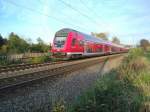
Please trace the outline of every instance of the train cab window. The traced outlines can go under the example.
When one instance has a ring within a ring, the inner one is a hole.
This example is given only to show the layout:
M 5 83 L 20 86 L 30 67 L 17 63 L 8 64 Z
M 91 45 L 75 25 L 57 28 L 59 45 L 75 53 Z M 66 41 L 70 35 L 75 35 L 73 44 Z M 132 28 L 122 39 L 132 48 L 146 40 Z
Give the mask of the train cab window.
M 76 42 L 76 39 L 74 37 L 72 41 L 72 46 L 75 46 Z
M 61 36 L 56 36 L 54 42 L 55 47 L 59 47 L 60 48 L 64 47 L 65 42 L 67 37 L 63 36 L 65 37 Z

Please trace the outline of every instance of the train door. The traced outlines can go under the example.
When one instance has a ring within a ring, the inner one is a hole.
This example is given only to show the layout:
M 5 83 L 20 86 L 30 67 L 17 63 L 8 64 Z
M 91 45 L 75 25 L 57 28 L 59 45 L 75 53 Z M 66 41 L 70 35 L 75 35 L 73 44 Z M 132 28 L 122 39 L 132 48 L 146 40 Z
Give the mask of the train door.
M 84 53 L 94 53 L 95 51 L 94 47 L 95 47 L 93 42 L 87 41 L 85 41 L 84 44 Z
M 71 45 L 72 52 L 74 52 L 78 54 L 80 53 L 80 55 L 82 51 L 83 53 L 83 41 L 79 38 L 81 37 L 77 37 L 80 36 L 76 33 L 75 32 L 72 38 Z
M 102 44 L 102 52 L 105 53 L 105 46 L 106 45 Z
M 98 44 L 97 51 L 99 53 L 103 53 L 104 51 L 104 45 L 102 44 Z
M 109 49 L 110 49 L 108 45 L 106 45 L 106 52 L 109 53 Z
M 89 45 L 88 41 L 85 41 L 84 44 L 84 53 L 89 53 Z
M 72 38 L 71 47 L 72 52 L 76 52 L 77 46 L 77 39 L 76 38 Z
M 108 53 L 111 53 L 111 46 L 108 46 Z
M 104 45 L 103 46 L 103 50 L 105 54 L 107 51 L 106 47 L 108 46 Z
M 104 45 L 104 54 L 108 54 L 110 49 L 111 48 L 107 45 Z
M 77 34 L 78 47 L 79 52 L 82 52 L 83 54 L 84 50 L 84 42 L 82 36 L 83 35 Z

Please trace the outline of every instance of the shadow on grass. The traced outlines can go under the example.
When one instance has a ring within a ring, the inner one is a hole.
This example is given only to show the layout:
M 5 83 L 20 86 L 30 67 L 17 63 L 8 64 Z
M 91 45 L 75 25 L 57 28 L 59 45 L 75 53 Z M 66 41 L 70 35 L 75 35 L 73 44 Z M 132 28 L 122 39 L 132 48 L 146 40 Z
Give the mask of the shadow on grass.
M 150 51 L 146 53 L 145 52 L 145 56 L 150 60 Z

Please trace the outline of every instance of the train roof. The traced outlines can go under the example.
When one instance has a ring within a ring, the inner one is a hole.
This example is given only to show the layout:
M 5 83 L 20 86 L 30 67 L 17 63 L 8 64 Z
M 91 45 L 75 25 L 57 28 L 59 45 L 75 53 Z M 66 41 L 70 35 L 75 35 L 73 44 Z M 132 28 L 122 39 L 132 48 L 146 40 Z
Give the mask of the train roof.
M 72 31 L 77 32 L 77 31 L 72 29 L 66 28 L 64 28 L 62 29 L 58 31 L 57 31 L 55 35 L 59 36 L 60 34 L 60 36 L 65 35 L 65 36 L 70 32 L 74 32 Z
M 109 41 L 104 40 L 100 38 L 97 38 L 94 36 L 83 33 L 69 28 L 64 28 L 56 32 L 56 35 L 66 35 L 70 32 L 77 32 L 83 35 L 84 35 L 84 39 L 87 41 L 93 41 L 91 42 L 101 43 L 113 46 L 123 48 L 124 46 L 113 43 Z
M 98 42 L 102 42 L 100 43 L 105 42 L 103 39 L 97 38 L 93 36 L 80 32 L 69 28 L 64 28 L 56 32 L 56 35 L 60 35 L 69 33 L 70 32 L 77 32 L 83 35 L 84 35 L 84 39 L 88 41 Z

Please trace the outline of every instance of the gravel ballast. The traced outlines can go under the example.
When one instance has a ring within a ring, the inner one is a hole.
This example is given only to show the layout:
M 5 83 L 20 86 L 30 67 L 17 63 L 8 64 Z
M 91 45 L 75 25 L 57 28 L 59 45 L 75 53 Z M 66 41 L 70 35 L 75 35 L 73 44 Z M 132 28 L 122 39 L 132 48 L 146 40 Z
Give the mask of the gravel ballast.
M 107 72 L 113 68 L 117 67 L 121 61 L 123 57 L 124 56 L 122 56 L 115 59 L 110 60 L 106 62 L 104 66 L 103 64 L 105 63 L 101 63 L 84 69 L 83 69 L 70 73 L 62 75 L 60 73 L 60 76 L 51 78 L 51 79 L 44 80 L 40 83 L 29 86 L 31 87 L 26 87 L 19 89 L 17 89 L 13 91 L 9 91 L 8 93 L 2 94 L 0 96 L 0 112 L 50 112 L 51 108 L 53 103 L 59 101 L 59 100 L 63 100 L 67 103 L 65 104 L 69 104 L 74 101 L 77 97 L 78 96 L 87 89 L 92 86 L 97 79 L 100 75 Z M 104 67 L 103 68 L 103 69 L 100 68 Z

